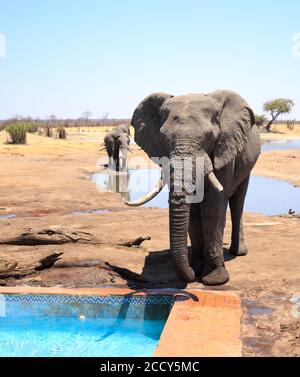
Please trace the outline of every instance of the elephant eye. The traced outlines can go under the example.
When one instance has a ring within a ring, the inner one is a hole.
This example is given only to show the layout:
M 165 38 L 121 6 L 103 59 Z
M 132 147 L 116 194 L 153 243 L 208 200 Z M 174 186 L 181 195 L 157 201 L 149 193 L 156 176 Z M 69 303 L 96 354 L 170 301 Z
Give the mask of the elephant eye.
M 211 122 L 214 124 L 219 124 L 219 114 L 215 113 L 213 113 L 211 117 Z

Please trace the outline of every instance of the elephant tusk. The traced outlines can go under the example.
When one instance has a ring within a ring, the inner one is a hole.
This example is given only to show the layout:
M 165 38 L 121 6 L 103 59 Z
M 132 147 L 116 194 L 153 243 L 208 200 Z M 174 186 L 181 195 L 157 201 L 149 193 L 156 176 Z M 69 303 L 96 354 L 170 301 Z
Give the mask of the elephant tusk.
M 140 206 L 150 201 L 151 200 L 161 192 L 166 183 L 163 182 L 162 178 L 160 178 L 158 182 L 152 190 L 150 191 L 145 195 L 139 199 L 135 200 L 137 201 L 128 202 L 130 201 L 125 201 L 125 204 L 129 206 Z
M 223 187 L 213 172 L 211 172 L 208 174 L 208 178 L 210 182 L 216 191 L 221 192 L 223 191 Z

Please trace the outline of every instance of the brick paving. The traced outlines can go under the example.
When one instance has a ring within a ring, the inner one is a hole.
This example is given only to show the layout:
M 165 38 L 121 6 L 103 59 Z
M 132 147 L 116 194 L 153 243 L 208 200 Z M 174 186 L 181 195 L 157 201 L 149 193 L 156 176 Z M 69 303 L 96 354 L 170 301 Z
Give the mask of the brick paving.
M 240 323 L 242 312 L 239 295 L 229 292 L 194 291 L 190 290 L 188 291 L 198 298 L 198 302 L 190 298 L 186 301 L 177 301 L 172 309 L 158 345 L 153 356 L 173 356 L 177 357 L 192 356 L 241 356 L 242 346 L 240 338 Z

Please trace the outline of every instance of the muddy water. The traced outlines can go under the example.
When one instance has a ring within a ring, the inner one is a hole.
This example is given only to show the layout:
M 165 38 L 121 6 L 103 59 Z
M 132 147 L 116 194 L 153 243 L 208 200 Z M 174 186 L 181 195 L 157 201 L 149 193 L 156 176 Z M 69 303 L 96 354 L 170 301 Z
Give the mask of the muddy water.
M 267 215 L 272 215 L 288 213 L 289 209 L 300 213 L 300 188 L 296 188 L 284 181 L 255 176 L 252 176 L 250 182 L 245 204 L 245 211 L 250 212 L 258 212 Z M 120 193 L 125 200 L 136 200 L 150 190 L 156 183 L 160 176 L 160 169 L 139 169 L 137 170 L 130 170 L 128 175 L 124 175 L 117 178 L 116 175 L 111 175 L 107 172 L 96 174 L 92 178 L 99 190 L 107 190 Z M 163 191 L 155 198 L 151 201 L 145 204 L 144 207 L 151 207 L 168 208 L 168 191 L 166 186 Z
M 6 220 L 16 218 L 16 215 L 14 214 L 8 214 L 6 215 L 0 215 L 0 220 Z
M 266 141 L 262 144 L 261 148 L 262 152 L 268 152 L 278 150 L 295 150 L 300 149 L 300 139 L 294 139 L 290 140 L 284 140 L 270 141 Z
M 102 173 L 95 174 L 92 176 L 92 180 L 96 185 L 99 191 L 109 191 L 119 193 L 123 200 L 133 201 L 139 198 L 148 192 L 156 183 L 160 176 L 160 169 L 138 169 L 136 170 L 131 170 L 127 173 L 120 173 L 119 175 L 114 172 L 107 170 Z M 160 194 L 155 197 L 151 202 L 145 204 L 144 207 L 151 207 L 168 208 L 168 189 L 165 187 Z
M 296 212 L 300 212 L 300 188 L 296 188 L 287 182 L 263 177 L 252 176 L 250 182 L 245 204 L 245 211 L 250 212 L 257 212 L 269 215 L 286 214 L 290 209 Z M 140 169 L 136 170 L 130 170 L 127 174 L 117 177 L 106 172 L 95 174 L 92 178 L 100 191 L 107 190 L 119 193 L 123 199 L 132 201 L 137 199 L 149 191 L 155 184 L 159 178 L 160 174 L 160 169 Z M 276 150 L 291 150 L 300 149 L 300 139 L 295 139 L 291 140 L 287 140 L 267 141 L 262 144 L 262 151 L 265 152 Z M 145 204 L 144 207 L 149 207 L 168 208 L 168 191 L 165 187 L 162 192 L 151 201 Z
M 257 303 L 253 301 L 248 300 L 244 302 L 244 305 L 247 310 L 248 315 L 252 316 L 256 316 L 269 315 L 271 314 L 276 310 L 270 307 L 262 306 L 261 306 L 257 304 Z
M 295 187 L 287 182 L 268 178 L 265 177 L 251 176 L 250 182 L 245 204 L 245 211 L 250 212 L 259 212 L 267 215 L 286 214 L 291 209 L 299 214 L 300 210 L 300 188 Z
M 90 210 L 76 211 L 71 214 L 77 216 L 88 214 L 105 214 L 111 212 L 109 209 L 92 209 L 94 210 Z

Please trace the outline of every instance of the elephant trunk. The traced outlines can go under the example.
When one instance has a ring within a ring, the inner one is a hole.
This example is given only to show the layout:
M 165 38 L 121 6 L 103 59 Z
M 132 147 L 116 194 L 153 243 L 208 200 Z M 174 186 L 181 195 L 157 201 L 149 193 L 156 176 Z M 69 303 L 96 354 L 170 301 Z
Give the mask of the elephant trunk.
M 191 188 L 195 182 L 197 172 L 197 168 L 195 171 L 195 165 L 192 160 L 186 160 L 183 158 L 178 159 L 178 156 L 171 166 L 169 205 L 169 229 L 171 254 L 178 276 L 187 282 L 193 282 L 195 279 L 195 272 L 189 265 L 187 242 L 190 212 L 190 208 L 189 193 L 191 196 Z M 184 169 L 184 175 L 182 174 Z
M 195 273 L 189 265 L 188 257 L 187 244 L 187 238 L 189 221 L 190 209 L 190 204 L 184 203 L 179 204 L 175 204 L 170 201 L 169 210 L 169 226 L 170 242 L 171 254 L 176 270 L 178 274 L 183 280 L 187 282 L 191 282 L 195 281 Z
M 201 181 L 205 176 L 214 189 L 219 192 L 223 191 L 223 187 L 218 180 L 213 171 L 213 165 L 209 156 L 205 152 L 202 153 L 204 166 L 201 170 L 197 164 L 195 164 L 190 160 L 184 162 L 184 157 L 176 168 L 173 168 L 170 184 L 169 213 L 169 223 L 170 243 L 171 253 L 178 275 L 187 282 L 193 282 L 195 279 L 195 271 L 189 266 L 187 242 L 190 212 L 190 206 L 195 192 L 188 189 L 191 187 L 196 187 L 195 184 L 197 182 L 196 178 Z M 184 163 L 186 171 L 185 179 L 183 185 L 181 187 L 181 177 L 180 170 Z M 179 186 L 183 189 L 176 191 Z M 198 176 L 202 173 L 202 177 Z

